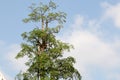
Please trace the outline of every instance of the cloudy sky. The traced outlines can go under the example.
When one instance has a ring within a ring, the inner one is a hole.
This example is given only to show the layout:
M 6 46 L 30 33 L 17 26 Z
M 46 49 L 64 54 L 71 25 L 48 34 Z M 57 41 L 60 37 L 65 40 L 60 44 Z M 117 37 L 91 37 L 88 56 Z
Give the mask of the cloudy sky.
M 55 2 L 59 5 L 58 9 L 63 11 L 67 13 L 67 21 L 64 25 L 64 27 L 58 36 L 56 37 L 64 41 L 74 45 L 75 49 L 68 53 L 64 54 L 66 56 L 73 56 L 76 60 L 76 62 L 75 67 L 78 69 L 82 76 L 82 80 L 120 80 L 120 28 L 120 0 L 55 0 Z M 35 23 L 31 24 L 23 24 L 22 19 L 26 17 L 29 12 L 28 6 L 29 6 L 33 3 L 39 3 L 40 1 L 44 1 L 46 2 L 48 0 L 23 0 L 25 1 L 19 0 L 0 0 L 0 71 L 3 73 L 7 80 L 14 80 L 15 75 L 21 70 L 23 70 L 27 67 L 24 66 L 25 58 L 23 59 L 16 60 L 14 59 L 15 55 L 19 52 L 20 48 L 20 43 L 23 41 L 20 35 L 21 35 L 22 32 L 29 31 L 35 27 Z

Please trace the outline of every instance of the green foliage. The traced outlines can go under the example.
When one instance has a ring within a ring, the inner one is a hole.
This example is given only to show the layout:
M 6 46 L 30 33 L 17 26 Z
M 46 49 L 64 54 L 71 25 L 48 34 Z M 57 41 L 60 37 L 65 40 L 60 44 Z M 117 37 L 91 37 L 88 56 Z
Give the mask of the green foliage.
M 41 22 L 42 26 L 42 30 L 41 28 L 35 28 L 31 31 L 22 33 L 22 37 L 24 41 L 26 42 L 21 44 L 21 49 L 19 53 L 17 54 L 16 59 L 26 56 L 28 57 L 28 61 L 25 63 L 28 68 L 25 72 L 21 72 L 17 75 L 16 80 L 57 80 L 61 79 L 68 80 L 81 80 L 81 77 L 79 73 L 74 67 L 73 65 L 75 62 L 74 58 L 72 57 L 63 58 L 63 53 L 66 51 L 70 51 L 71 48 L 73 48 L 73 46 L 69 44 L 56 39 L 55 33 L 58 33 L 62 27 L 63 22 L 65 22 L 66 14 L 62 12 L 54 12 L 53 10 L 57 7 L 55 3 L 51 1 L 50 1 L 48 5 L 44 5 L 41 2 L 39 7 L 35 7 L 35 5 L 33 5 L 30 7 L 32 11 L 28 16 L 29 17 L 24 19 L 25 24 L 27 22 L 33 21 L 31 22 Z M 49 28 L 47 24 L 53 21 L 57 21 L 58 23 L 59 24 L 55 27 Z
M 37 7 L 36 6 L 34 3 L 31 7 L 30 5 L 30 9 L 33 11 L 27 16 L 29 17 L 22 20 L 26 23 L 31 21 L 34 22 L 38 22 L 42 19 L 43 19 L 49 23 L 53 21 L 58 21 L 56 22 L 62 23 L 66 22 L 65 18 L 66 20 L 66 13 L 58 11 L 56 13 L 55 8 L 56 10 L 57 6 L 54 2 L 50 1 L 49 4 L 45 5 L 47 4 L 40 3 L 39 5 L 41 6 Z

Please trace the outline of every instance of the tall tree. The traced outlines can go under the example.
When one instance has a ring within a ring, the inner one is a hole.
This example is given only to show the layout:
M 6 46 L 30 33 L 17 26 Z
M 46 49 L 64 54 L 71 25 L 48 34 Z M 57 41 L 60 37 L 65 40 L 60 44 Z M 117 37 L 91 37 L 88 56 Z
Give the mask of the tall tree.
M 39 25 L 38 27 L 29 32 L 26 32 L 22 33 L 22 37 L 25 41 L 25 42 L 21 44 L 21 51 L 17 54 L 16 59 L 21 58 L 25 56 L 27 56 L 29 60 L 25 63 L 28 68 L 25 72 L 21 72 L 17 75 L 16 80 L 81 80 L 81 77 L 78 71 L 73 66 L 75 62 L 74 58 L 72 57 L 63 58 L 63 55 L 64 51 L 70 51 L 71 48 L 73 48 L 73 46 L 69 44 L 56 39 L 56 33 L 58 33 L 63 26 L 63 23 L 66 22 L 66 13 L 58 11 L 56 11 L 57 5 L 52 1 L 51 1 L 47 4 L 40 3 L 38 7 L 34 4 L 32 4 L 31 8 L 30 6 L 31 12 L 28 16 L 29 17 L 22 20 L 26 23 L 30 22 L 34 22 L 38 25 Z M 55 26 L 56 27 L 49 27 L 51 26 Z M 53 23 L 50 25 L 48 24 Z M 54 24 L 58 24 L 56 25 Z

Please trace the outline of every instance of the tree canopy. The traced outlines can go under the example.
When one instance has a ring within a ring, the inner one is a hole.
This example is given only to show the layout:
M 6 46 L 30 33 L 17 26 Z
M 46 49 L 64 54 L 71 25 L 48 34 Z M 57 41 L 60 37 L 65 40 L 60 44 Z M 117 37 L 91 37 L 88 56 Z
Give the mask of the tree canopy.
M 19 53 L 17 54 L 16 59 L 26 56 L 28 57 L 28 61 L 25 63 L 28 68 L 25 72 L 21 72 L 17 75 L 16 80 L 81 80 L 81 77 L 79 72 L 74 67 L 75 59 L 72 57 L 70 57 L 64 58 L 63 55 L 65 51 L 70 51 L 71 47 L 72 48 L 74 47 L 68 43 L 65 43 L 60 40 L 57 40 L 56 38 L 56 34 L 60 31 L 63 26 L 63 23 L 66 22 L 66 13 L 59 11 L 55 10 L 57 9 L 57 5 L 52 1 L 48 1 L 50 2 L 47 4 L 40 3 L 39 5 L 32 4 L 32 6 L 28 7 L 31 9 L 31 13 L 30 14 L 29 13 L 27 18 L 23 19 L 23 22 L 28 23 L 28 22 L 32 22 L 38 24 L 39 24 L 39 26 L 28 32 L 26 32 L 22 33 L 22 37 L 25 42 L 21 43 L 21 49 Z M 49 24 L 51 23 L 51 25 L 53 21 L 54 23 L 52 24 L 57 24 L 53 27 L 52 28 Z

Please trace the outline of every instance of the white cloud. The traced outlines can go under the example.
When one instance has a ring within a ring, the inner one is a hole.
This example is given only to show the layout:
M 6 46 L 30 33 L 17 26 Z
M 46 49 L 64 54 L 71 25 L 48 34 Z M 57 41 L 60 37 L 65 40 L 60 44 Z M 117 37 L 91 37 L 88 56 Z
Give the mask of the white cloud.
M 3 73 L 0 72 L 0 80 L 6 80 L 6 79 L 3 74 Z
M 27 60 L 27 58 L 22 58 L 17 60 L 16 58 L 15 60 L 15 57 L 20 50 L 20 46 L 17 44 L 13 44 L 9 45 L 6 43 L 2 41 L 1 42 L 0 48 L 1 52 L 0 55 L 2 56 L 0 64 L 4 64 L 2 63 L 7 62 L 5 64 L 0 66 L 2 68 L 3 67 L 7 69 L 4 71 L 2 69 L 2 73 L 3 72 L 6 79 L 9 80 L 14 80 L 15 76 L 19 73 L 19 71 L 23 70 L 22 71 L 26 69 L 27 68 L 24 64 Z M 13 71 L 11 75 L 10 72 L 12 71 Z
M 13 66 L 13 70 L 19 70 L 17 71 L 21 70 L 25 70 L 26 68 L 25 64 L 24 64 L 27 60 L 27 58 L 26 57 L 18 59 L 15 59 L 15 57 L 20 50 L 21 49 L 19 45 L 18 44 L 14 44 L 10 46 L 9 45 L 9 50 L 7 54 L 9 55 L 5 58 L 8 59 L 10 61 Z
M 2 77 L 3 76 L 5 80 L 13 80 L 10 75 L 6 74 L 5 71 L 2 70 L 0 65 L 0 76 L 2 73 Z
M 83 25 L 84 19 L 84 17 L 80 15 L 76 15 L 75 17 L 75 21 L 74 24 L 71 25 L 71 28 L 81 29 Z
M 97 20 L 93 19 L 94 20 L 89 20 L 88 23 L 87 27 L 88 25 L 88 30 L 96 33 L 101 33 L 101 31 L 99 29 L 101 28 L 100 24 L 101 22 Z
M 4 45 L 5 44 L 1 39 L 0 42 L 0 46 Z
M 112 5 L 106 2 L 104 2 L 103 4 L 102 2 L 102 6 L 105 8 L 105 12 L 103 16 L 104 19 L 112 19 L 116 27 L 120 28 L 120 3 L 115 4 L 117 5 Z
M 118 74 L 114 73 L 110 73 L 112 74 L 108 75 L 107 79 L 110 80 L 120 80 L 120 74 L 116 73 Z
M 118 56 L 118 51 L 117 53 L 115 49 L 115 45 L 113 49 L 113 44 L 115 43 L 114 41 L 111 45 L 111 43 L 108 43 L 104 41 L 96 34 L 98 33 L 92 33 L 91 30 L 87 30 L 85 29 L 79 30 L 82 29 L 77 27 L 85 27 L 83 26 L 82 25 L 87 22 L 80 21 L 82 22 L 79 21 L 82 20 L 78 18 L 84 18 L 82 17 L 76 17 L 74 24 L 70 24 L 72 25 L 72 32 L 68 35 L 64 35 L 62 38 L 62 40 L 70 43 L 74 45 L 75 49 L 76 50 L 73 50 L 69 53 L 65 54 L 65 56 L 71 56 L 75 57 L 75 58 L 77 62 L 75 65 L 78 70 L 79 70 L 83 77 L 83 80 L 90 80 L 91 74 L 90 72 L 90 74 L 86 71 L 90 70 L 88 69 L 88 65 L 89 67 L 91 66 L 95 66 L 101 68 L 102 70 L 107 72 L 118 68 L 119 66 L 120 68 L 120 56 Z M 80 22 L 80 25 L 76 26 L 76 22 Z M 94 26 L 97 24 L 92 24 L 90 25 Z M 91 29 L 93 28 L 95 27 L 91 27 Z M 108 72 L 107 74 L 109 74 Z

